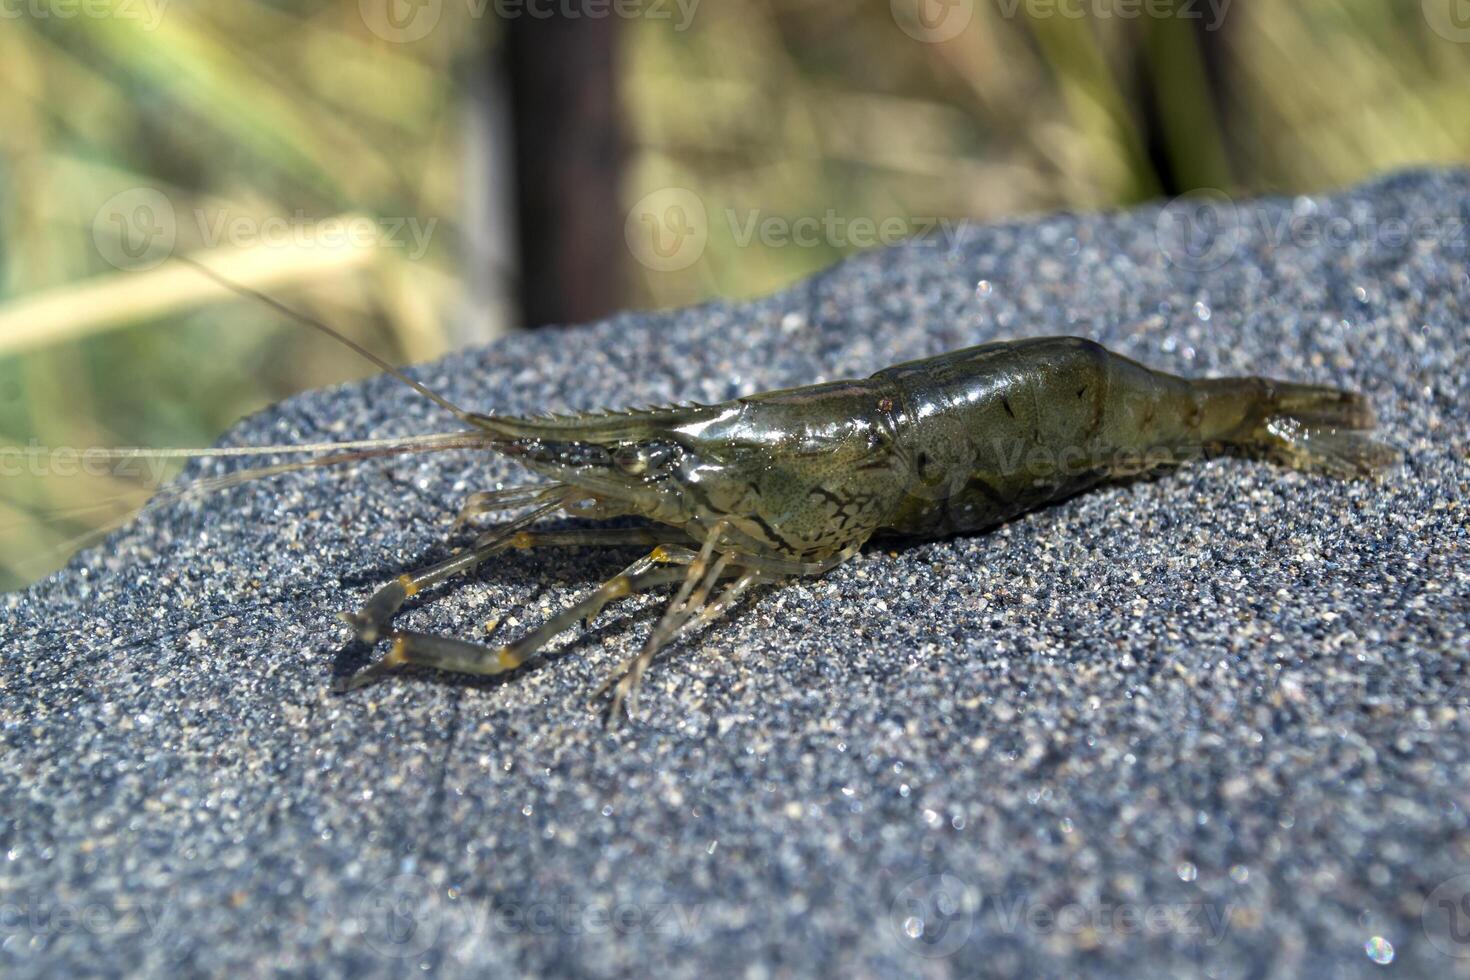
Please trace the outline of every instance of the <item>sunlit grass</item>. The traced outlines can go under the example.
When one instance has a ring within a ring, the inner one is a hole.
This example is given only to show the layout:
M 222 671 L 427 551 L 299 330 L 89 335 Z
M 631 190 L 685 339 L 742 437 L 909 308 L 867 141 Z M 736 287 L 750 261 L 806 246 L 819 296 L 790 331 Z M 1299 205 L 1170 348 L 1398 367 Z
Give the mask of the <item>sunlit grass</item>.
M 127 16 L 7 18 L 0 42 L 0 145 L 3 149 L 3 284 L 0 288 L 0 442 L 80 450 L 107 445 L 206 446 L 233 421 L 298 390 L 357 377 L 371 371 L 351 356 L 230 295 L 185 267 L 118 268 L 100 214 L 113 196 L 145 190 L 164 200 L 179 252 L 218 255 L 227 271 L 307 307 L 396 359 L 424 359 L 444 351 L 458 295 L 453 291 L 460 149 L 453 124 L 452 44 L 390 45 L 368 32 L 353 4 L 318 4 L 291 10 L 258 1 L 229 4 L 168 4 L 155 26 Z M 0 587 L 15 587 L 64 561 L 69 543 L 147 499 L 150 481 L 70 474 L 65 466 L 29 464 L 0 481 Z M 317 222 L 345 215 L 433 225 L 423 249 L 363 248 L 321 234 Z M 268 221 L 283 217 L 309 231 L 268 240 Z

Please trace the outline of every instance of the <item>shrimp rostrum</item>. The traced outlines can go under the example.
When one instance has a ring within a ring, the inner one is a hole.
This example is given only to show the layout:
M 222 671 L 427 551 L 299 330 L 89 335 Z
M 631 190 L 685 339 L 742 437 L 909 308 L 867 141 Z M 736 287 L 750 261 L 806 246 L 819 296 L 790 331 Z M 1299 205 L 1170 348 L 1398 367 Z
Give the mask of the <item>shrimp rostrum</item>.
M 1395 463 L 1395 451 L 1367 437 L 1375 418 L 1364 397 L 1344 390 L 1251 377 L 1190 380 L 1155 371 L 1085 339 L 1063 337 L 988 344 L 885 369 L 863 380 L 838 381 L 760 394 L 716 405 L 682 405 L 636 411 L 530 418 L 462 413 L 471 442 L 521 463 L 547 482 L 471 496 L 460 518 L 529 507 L 521 517 L 493 528 L 448 560 L 390 582 L 346 618 L 365 643 L 390 642 L 387 654 L 340 686 L 354 688 L 408 664 L 482 676 L 516 670 L 557 635 L 623 597 L 671 586 L 673 597 L 636 657 L 626 661 L 601 689 L 613 688 L 615 714 L 636 691 L 647 666 L 669 642 L 721 615 L 753 588 L 797 576 L 819 576 L 852 557 L 875 535 L 927 538 L 980 530 L 1108 479 L 1134 475 L 1213 451 L 1269 456 L 1287 465 L 1343 477 L 1377 476 Z M 520 638 L 499 646 L 391 628 L 394 615 L 415 592 L 480 565 L 506 549 L 615 544 L 648 546 L 648 552 L 576 603 Z M 538 530 L 534 522 L 557 512 L 586 517 L 641 517 L 648 526 Z

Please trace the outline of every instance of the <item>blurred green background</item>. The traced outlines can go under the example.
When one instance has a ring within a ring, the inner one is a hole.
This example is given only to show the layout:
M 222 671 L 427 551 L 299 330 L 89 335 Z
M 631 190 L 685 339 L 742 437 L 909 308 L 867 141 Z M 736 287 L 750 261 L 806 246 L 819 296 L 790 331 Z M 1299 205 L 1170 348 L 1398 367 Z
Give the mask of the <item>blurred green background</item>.
M 528 325 L 521 311 L 537 304 L 518 268 L 517 219 L 558 226 L 587 210 L 528 214 L 508 169 L 515 154 L 501 67 L 523 7 L 501 0 L 230 0 L 4 0 L 0 23 L 0 447 L 206 446 L 239 417 L 300 390 L 369 373 L 353 355 L 202 280 L 167 256 L 207 253 L 218 270 L 305 307 L 396 361 L 418 361 Z M 1205 186 L 1242 192 L 1323 190 L 1403 165 L 1470 160 L 1470 20 L 1456 20 L 1459 1 L 1143 0 L 628 0 L 606 18 L 611 75 L 542 48 L 535 61 L 572 94 L 605 90 L 616 106 L 621 153 L 605 173 L 617 246 L 593 256 L 610 283 L 588 309 L 664 306 L 769 293 L 870 242 L 861 221 L 881 231 L 922 229 L 927 217 L 993 218 L 1052 209 L 1113 207 Z M 154 482 L 117 473 L 75 476 L 11 455 L 0 485 L 0 588 L 15 588 L 56 568 L 89 535 L 145 501 Z M 796 243 L 750 231 L 762 220 L 825 219 L 825 230 Z M 593 20 L 609 0 L 557 0 L 558 8 Z M 660 235 L 683 230 L 699 247 L 659 251 Z M 537 264 L 551 284 L 577 274 Z

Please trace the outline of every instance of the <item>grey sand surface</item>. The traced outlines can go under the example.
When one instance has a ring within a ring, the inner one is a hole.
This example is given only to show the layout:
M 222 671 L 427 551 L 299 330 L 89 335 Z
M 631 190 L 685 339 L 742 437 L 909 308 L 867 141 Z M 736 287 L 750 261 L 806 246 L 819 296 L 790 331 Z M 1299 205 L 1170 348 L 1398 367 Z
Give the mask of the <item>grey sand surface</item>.
M 765 591 L 654 665 L 636 722 L 611 731 L 587 704 L 594 686 L 646 636 L 661 597 L 616 607 L 516 675 L 484 681 L 414 673 L 344 697 L 329 693 L 331 678 L 366 661 L 337 618 L 392 574 L 448 553 L 450 521 L 465 494 L 522 478 L 513 464 L 458 452 L 299 473 L 191 501 L 162 503 L 46 581 L 0 601 L 0 970 L 13 977 L 75 971 L 645 975 L 828 974 L 1371 975 L 1393 947 L 1393 969 L 1419 975 L 1470 975 L 1470 962 L 1424 900 L 1470 889 L 1470 785 L 1466 539 L 1470 174 L 1401 173 L 1340 195 L 1237 203 L 1235 244 L 1177 242 L 1161 208 L 963 228 L 958 236 L 866 254 L 775 296 L 516 336 L 414 370 L 422 380 L 479 410 L 518 413 L 702 400 L 850 375 L 992 339 L 1077 333 L 1160 368 L 1192 376 L 1253 373 L 1353 387 L 1370 394 L 1406 464 L 1383 485 L 1344 484 L 1251 461 L 1219 459 L 1077 497 L 983 535 L 875 549 L 824 577 Z M 634 553 L 591 549 L 513 554 L 417 600 L 402 624 L 469 638 L 494 616 L 518 633 L 619 569 Z M 386 378 L 294 398 L 239 425 L 224 442 L 239 445 L 446 431 L 453 420 Z M 1396 218 L 1431 229 L 1399 236 Z

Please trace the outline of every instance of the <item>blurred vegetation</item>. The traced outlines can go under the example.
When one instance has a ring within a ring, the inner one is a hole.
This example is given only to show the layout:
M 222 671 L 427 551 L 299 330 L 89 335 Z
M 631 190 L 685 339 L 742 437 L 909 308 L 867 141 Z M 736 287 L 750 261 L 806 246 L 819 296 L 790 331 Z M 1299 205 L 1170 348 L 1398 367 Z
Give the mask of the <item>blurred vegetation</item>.
M 30 0 L 5 7 L 0 57 L 0 446 L 205 446 L 239 417 L 301 389 L 359 377 L 370 370 L 346 352 L 169 264 L 125 272 L 110 262 L 101 215 L 114 195 L 143 188 L 161 193 L 174 211 L 178 252 L 210 252 L 216 268 L 314 311 L 391 358 L 417 361 L 518 326 L 512 313 L 485 300 L 511 290 L 505 269 L 466 266 L 478 229 L 466 198 L 484 197 L 483 148 L 473 146 L 474 78 L 495 60 L 495 4 L 445 0 L 437 27 L 411 44 L 384 40 L 364 22 L 365 2 L 118 0 L 111 5 Z M 1470 47 L 1436 33 L 1417 2 L 1238 0 L 1215 33 L 1188 19 L 1036 16 L 1041 4 L 958 0 L 970 20 L 954 39 L 924 44 L 899 28 L 901 0 L 724 0 L 697 4 L 686 30 L 675 4 L 642 7 L 672 13 L 621 21 L 622 92 L 632 153 L 622 194 L 628 206 L 661 187 L 690 188 L 708 208 L 708 244 L 696 262 L 676 272 L 652 271 L 623 254 L 629 306 L 660 306 L 765 293 L 829 265 L 853 247 L 845 237 L 792 246 L 741 240 L 739 224 L 755 219 L 977 217 L 1122 205 L 1195 186 L 1245 191 L 1326 189 L 1402 165 L 1470 160 Z M 143 502 L 150 489 L 132 480 L 7 473 L 0 481 L 0 588 L 14 588 L 60 565 L 78 539 Z M 434 221 L 426 250 L 308 242 L 303 249 L 214 240 L 220 217 L 256 223 L 283 217 Z M 1210 4 L 1188 5 L 1210 20 Z

